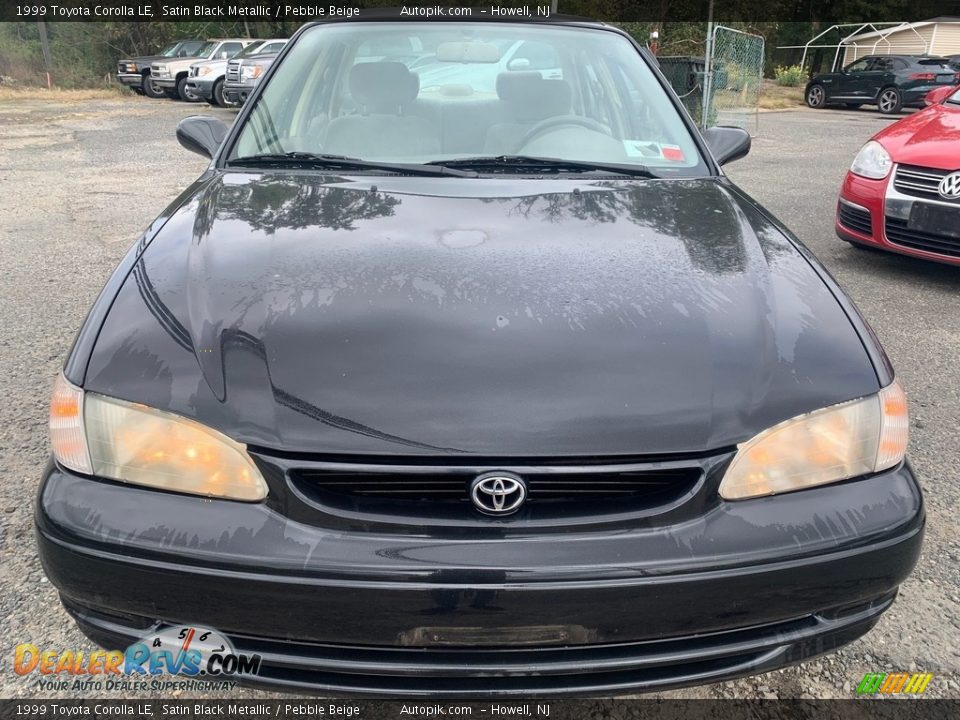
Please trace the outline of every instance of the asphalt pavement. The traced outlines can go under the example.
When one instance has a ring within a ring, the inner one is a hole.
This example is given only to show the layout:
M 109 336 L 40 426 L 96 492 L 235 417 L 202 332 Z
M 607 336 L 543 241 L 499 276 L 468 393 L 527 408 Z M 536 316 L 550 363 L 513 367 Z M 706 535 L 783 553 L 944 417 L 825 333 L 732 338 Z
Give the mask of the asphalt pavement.
M 48 649 L 94 650 L 63 611 L 37 560 L 31 521 L 33 500 L 48 453 L 46 418 L 50 387 L 83 317 L 116 263 L 145 227 L 204 167 L 207 161 L 180 148 L 173 135 L 176 122 L 187 114 L 213 113 L 230 122 L 232 111 L 132 96 L 126 99 L 59 102 L 0 100 L 0 366 L 0 696 L 80 696 L 69 691 L 53 693 L 38 689 L 36 674 L 20 678 L 11 671 L 15 645 L 26 642 Z M 923 558 L 893 607 L 871 633 L 835 654 L 780 671 L 733 682 L 659 694 L 663 697 L 850 697 L 865 672 L 923 671 L 935 674 L 926 696 L 960 698 L 960 526 L 956 510 L 960 503 L 960 445 L 960 269 L 897 256 L 855 249 L 835 238 L 832 217 L 841 178 L 860 145 L 892 120 L 872 111 L 801 110 L 761 114 L 751 155 L 729 166 L 729 176 L 782 220 L 815 253 L 857 303 L 881 339 L 909 393 L 912 418 L 910 455 L 926 492 L 928 524 Z M 235 697 L 266 698 L 273 694 L 244 689 Z

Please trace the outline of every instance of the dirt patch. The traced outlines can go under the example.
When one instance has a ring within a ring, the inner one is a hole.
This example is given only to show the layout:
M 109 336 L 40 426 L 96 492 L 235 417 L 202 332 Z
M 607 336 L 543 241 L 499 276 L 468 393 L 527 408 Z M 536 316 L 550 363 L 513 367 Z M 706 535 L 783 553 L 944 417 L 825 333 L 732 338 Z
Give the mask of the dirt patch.
M 759 107 L 762 109 L 781 109 L 796 108 L 804 106 L 804 89 L 802 86 L 794 87 L 786 87 L 780 86 L 772 81 L 764 81 L 760 96 Z
M 51 89 L 32 87 L 0 87 L 0 102 L 17 102 L 38 100 L 49 103 L 59 103 L 82 102 L 99 99 L 116 99 L 130 94 L 128 90 L 118 87 L 95 89 L 79 89 L 69 90 L 55 88 Z

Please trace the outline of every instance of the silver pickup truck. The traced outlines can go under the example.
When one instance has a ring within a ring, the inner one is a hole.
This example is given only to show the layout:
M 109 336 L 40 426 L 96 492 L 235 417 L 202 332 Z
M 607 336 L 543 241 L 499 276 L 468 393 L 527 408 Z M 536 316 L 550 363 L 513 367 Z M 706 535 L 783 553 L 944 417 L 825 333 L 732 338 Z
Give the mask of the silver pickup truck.
M 276 55 L 287 41 L 286 39 L 256 40 L 246 47 L 231 60 L 217 59 L 201 61 L 190 66 L 188 78 L 186 85 L 186 92 L 191 93 L 213 105 L 223 107 L 229 104 L 224 95 L 224 82 L 229 63 L 239 62 L 244 59 L 257 57 L 261 55 Z
M 193 57 L 178 58 L 153 62 L 150 71 L 154 86 L 163 90 L 169 98 L 198 102 L 201 98 L 190 92 L 186 86 L 189 78 L 190 66 L 200 61 L 217 59 L 225 61 L 233 57 L 246 47 L 256 41 L 249 38 L 231 38 L 227 39 L 210 39 L 199 49 Z
M 153 98 L 163 97 L 163 90 L 155 87 L 152 81 L 151 72 L 151 66 L 153 62 L 163 61 L 169 58 L 193 57 L 205 45 L 205 40 L 180 40 L 171 43 L 165 47 L 157 55 L 122 58 L 118 63 L 117 70 L 117 78 L 119 82 L 137 92 Z
M 228 104 L 242 105 L 246 100 L 267 69 L 273 62 L 279 52 L 288 41 L 284 39 L 268 40 L 255 55 L 242 58 L 238 56 L 228 61 L 223 89 L 224 97 Z

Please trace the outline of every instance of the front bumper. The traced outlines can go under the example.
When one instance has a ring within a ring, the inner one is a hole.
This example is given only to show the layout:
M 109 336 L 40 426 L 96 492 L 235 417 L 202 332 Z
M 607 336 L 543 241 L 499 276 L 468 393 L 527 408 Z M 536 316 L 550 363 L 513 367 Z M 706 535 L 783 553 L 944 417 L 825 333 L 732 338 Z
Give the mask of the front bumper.
M 176 88 L 177 82 L 176 78 L 163 77 L 153 76 L 153 82 L 154 86 L 167 90 L 171 90 Z
M 216 80 L 206 80 L 195 78 L 189 78 L 186 84 L 188 90 L 204 100 L 210 100 L 213 96 L 213 88 Z
M 864 178 L 848 172 L 841 186 L 835 224 L 835 231 L 838 237 L 848 242 L 860 244 L 895 253 L 953 265 L 960 265 L 960 242 L 956 243 L 957 249 L 951 252 L 935 252 L 892 242 L 887 235 L 887 216 L 891 214 L 888 203 L 897 203 L 901 205 L 900 213 L 909 217 L 909 208 L 916 202 L 932 202 L 926 199 L 903 195 L 891 187 L 896 169 L 886 178 L 879 180 Z M 846 224 L 843 220 L 840 206 L 844 203 L 858 211 L 869 213 L 869 223 Z M 960 217 L 960 206 L 955 210 Z
M 225 99 L 230 103 L 243 105 L 255 88 L 255 83 L 237 83 L 225 82 L 223 91 Z
M 136 87 L 137 88 L 142 87 L 143 77 L 138 73 L 118 73 L 117 76 L 118 81 L 122 84 L 132 88 Z
M 188 623 L 216 628 L 230 636 L 238 650 L 262 654 L 261 672 L 252 683 L 334 693 L 451 696 L 606 694 L 699 684 L 775 669 L 837 648 L 868 631 L 890 603 L 919 556 L 924 520 L 922 497 L 908 464 L 871 478 L 775 497 L 717 505 L 697 520 L 663 527 L 641 522 L 630 531 L 515 535 L 506 530 L 475 539 L 459 534 L 386 535 L 359 528 L 325 530 L 282 515 L 267 505 L 200 499 L 85 479 L 49 466 L 36 507 L 37 536 L 43 567 L 84 633 L 105 647 L 121 649 L 161 624 Z

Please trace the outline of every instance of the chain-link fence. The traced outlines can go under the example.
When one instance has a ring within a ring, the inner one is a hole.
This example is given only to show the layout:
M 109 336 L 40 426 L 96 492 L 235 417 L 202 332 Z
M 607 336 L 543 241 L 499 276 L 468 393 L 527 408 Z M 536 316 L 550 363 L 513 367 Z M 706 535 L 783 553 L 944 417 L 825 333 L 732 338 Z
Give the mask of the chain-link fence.
M 764 37 L 722 26 L 715 26 L 710 41 L 710 62 L 704 84 L 706 90 L 704 99 L 703 126 L 729 125 L 756 130 L 760 96 L 762 87 L 765 51 Z

